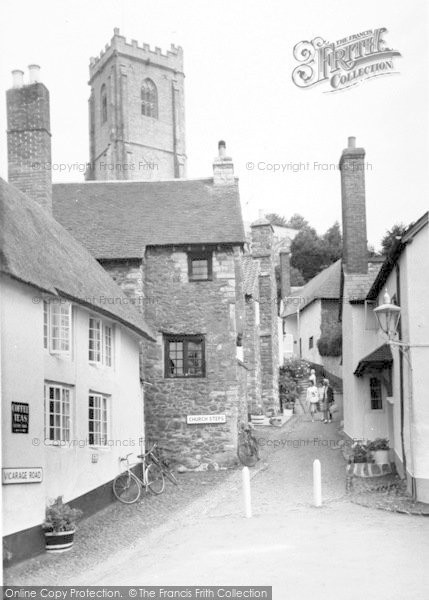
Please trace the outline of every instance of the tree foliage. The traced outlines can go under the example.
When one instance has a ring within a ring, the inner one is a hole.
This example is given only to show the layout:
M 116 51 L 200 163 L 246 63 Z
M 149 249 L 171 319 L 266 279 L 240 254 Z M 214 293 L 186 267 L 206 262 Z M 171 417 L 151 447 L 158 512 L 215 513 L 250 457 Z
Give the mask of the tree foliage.
M 276 213 L 270 213 L 265 215 L 271 224 L 297 229 L 300 231 L 291 242 L 291 286 L 298 286 L 303 285 L 322 270 L 337 260 L 342 257 L 342 238 L 340 226 L 337 220 L 323 235 L 319 235 L 317 232 L 302 215 L 296 213 L 288 219 Z
M 387 230 L 384 236 L 381 241 L 382 251 L 383 254 L 386 255 L 389 253 L 394 243 L 398 237 L 401 238 L 407 228 L 401 223 L 393 225 L 391 229 Z

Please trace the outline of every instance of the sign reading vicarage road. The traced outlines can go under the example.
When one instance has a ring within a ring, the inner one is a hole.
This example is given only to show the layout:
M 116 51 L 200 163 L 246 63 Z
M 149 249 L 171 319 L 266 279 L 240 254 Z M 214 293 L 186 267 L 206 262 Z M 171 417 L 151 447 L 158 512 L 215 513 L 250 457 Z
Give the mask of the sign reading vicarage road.
M 19 467 L 15 468 L 2 468 L 2 484 L 5 485 L 12 484 L 35 483 L 41 483 L 43 479 L 43 469 L 40 467 L 32 467 L 28 468 L 24 467 Z
M 187 415 L 187 424 L 194 424 L 215 423 L 226 423 L 226 415 L 218 415 L 213 414 L 209 415 Z

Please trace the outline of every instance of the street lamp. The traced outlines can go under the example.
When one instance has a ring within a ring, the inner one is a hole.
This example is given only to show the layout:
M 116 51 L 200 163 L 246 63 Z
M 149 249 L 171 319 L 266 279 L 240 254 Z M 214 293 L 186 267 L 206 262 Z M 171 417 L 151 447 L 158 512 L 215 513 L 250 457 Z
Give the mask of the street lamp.
M 374 312 L 380 327 L 384 333 L 388 336 L 389 340 L 393 339 L 396 333 L 400 318 L 401 308 L 391 302 L 391 298 L 386 289 L 383 299 L 383 304 L 374 309 Z

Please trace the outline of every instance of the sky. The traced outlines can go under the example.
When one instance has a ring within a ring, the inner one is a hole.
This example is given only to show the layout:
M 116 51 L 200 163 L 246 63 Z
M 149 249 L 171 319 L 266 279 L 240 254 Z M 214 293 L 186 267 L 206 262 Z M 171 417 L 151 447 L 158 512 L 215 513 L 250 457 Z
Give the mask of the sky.
M 355 4 L 337 0 L 286 2 L 282 0 L 188 0 L 181 2 L 167 0 L 19 1 L 2 0 L 0 11 L 0 131 L 6 132 L 5 90 L 12 86 L 10 71 L 18 67 L 26 72 L 28 63 L 40 63 L 42 80 L 50 91 L 53 162 L 67 164 L 88 162 L 88 63 L 110 40 L 116 26 L 127 39 L 169 50 L 171 42 L 184 48 L 187 167 L 187 177 L 210 177 L 218 140 L 225 140 L 239 180 L 244 220 L 257 219 L 260 210 L 278 213 L 286 217 L 301 212 L 321 234 L 341 217 L 340 174 L 336 166 L 349 136 L 356 136 L 358 146 L 366 148 L 366 189 L 368 242 L 377 248 L 385 231 L 398 221 L 408 225 L 428 210 L 428 139 L 429 103 L 428 18 L 425 0 L 361 0 Z M 292 73 L 298 64 L 292 53 L 296 44 L 319 37 L 331 42 L 380 27 L 386 28 L 385 44 L 402 55 L 394 58 L 395 74 L 368 79 L 343 91 L 330 92 L 329 82 L 303 89 L 292 82 Z M 0 176 L 7 179 L 6 134 L 0 137 Z M 74 171 L 53 174 L 53 182 L 82 180 L 84 174 Z

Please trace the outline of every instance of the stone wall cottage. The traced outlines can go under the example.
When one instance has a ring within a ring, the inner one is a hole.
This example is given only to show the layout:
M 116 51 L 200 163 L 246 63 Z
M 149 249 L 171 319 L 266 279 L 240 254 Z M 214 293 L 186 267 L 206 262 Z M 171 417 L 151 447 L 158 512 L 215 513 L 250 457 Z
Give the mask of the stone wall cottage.
M 24 86 L 22 72 L 17 72 L 13 89 L 7 92 L 8 128 L 9 184 L 0 179 L 1 264 L 1 341 L 3 530 L 7 549 L 15 561 L 43 550 L 42 523 L 47 502 L 61 495 L 90 514 L 112 499 L 111 481 L 119 472 L 119 457 L 131 451 L 138 454 L 144 442 L 143 392 L 140 380 L 139 359 L 142 339 L 154 339 L 154 334 L 120 288 L 84 247 L 79 244 L 51 215 L 51 170 L 33 170 L 34 161 L 50 155 L 49 92 L 43 84 L 34 80 Z
M 247 421 L 247 398 L 268 397 L 270 406 L 276 407 L 277 339 L 273 336 L 275 283 L 271 249 L 266 253 L 265 316 L 266 331 L 262 332 L 266 358 L 256 349 L 257 358 L 247 365 L 244 356 L 250 355 L 244 345 L 257 343 L 254 335 L 246 335 L 246 308 L 252 297 L 245 292 L 245 242 L 237 180 L 234 176 L 232 160 L 225 155 L 225 143 L 220 141 L 219 154 L 213 163 L 213 178 L 148 182 L 92 182 L 54 185 L 54 215 L 97 259 L 116 280 L 157 332 L 157 342 L 146 344 L 143 354 L 142 371 L 146 385 L 146 431 L 148 440 L 157 441 L 181 465 L 188 468 L 228 467 L 236 462 L 237 430 L 240 421 Z M 191 420 L 202 416 L 204 422 L 199 424 Z

